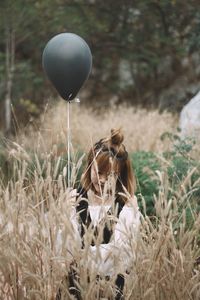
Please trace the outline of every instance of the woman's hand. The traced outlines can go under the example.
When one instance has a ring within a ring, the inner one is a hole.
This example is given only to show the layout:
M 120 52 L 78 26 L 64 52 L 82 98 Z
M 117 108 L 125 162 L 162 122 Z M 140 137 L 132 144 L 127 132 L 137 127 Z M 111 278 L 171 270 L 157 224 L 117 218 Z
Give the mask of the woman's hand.
M 130 207 L 134 207 L 136 210 L 138 207 L 137 197 L 135 195 L 133 196 L 128 198 L 126 204 L 126 205 Z
M 67 195 L 66 199 L 67 197 L 67 202 L 72 204 L 73 206 L 76 202 L 77 195 L 78 196 L 80 195 L 77 193 L 77 189 L 68 188 L 67 191 Z
M 123 196 L 126 200 L 125 202 L 126 206 L 136 208 L 134 209 L 138 209 L 138 205 L 137 198 L 135 195 L 131 196 L 126 190 L 125 193 L 119 193 L 119 195 Z

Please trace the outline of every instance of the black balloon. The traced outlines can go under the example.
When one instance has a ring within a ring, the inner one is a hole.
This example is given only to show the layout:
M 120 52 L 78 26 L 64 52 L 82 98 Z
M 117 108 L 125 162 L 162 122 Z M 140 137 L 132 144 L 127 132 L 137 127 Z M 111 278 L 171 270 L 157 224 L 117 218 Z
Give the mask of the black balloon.
M 86 42 L 79 36 L 75 34 L 71 33 L 62 33 L 53 37 L 47 44 L 43 52 L 42 61 L 43 67 L 49 79 L 52 83 L 62 98 L 68 101 L 74 99 L 88 77 L 91 70 L 92 64 L 92 57 L 90 49 Z

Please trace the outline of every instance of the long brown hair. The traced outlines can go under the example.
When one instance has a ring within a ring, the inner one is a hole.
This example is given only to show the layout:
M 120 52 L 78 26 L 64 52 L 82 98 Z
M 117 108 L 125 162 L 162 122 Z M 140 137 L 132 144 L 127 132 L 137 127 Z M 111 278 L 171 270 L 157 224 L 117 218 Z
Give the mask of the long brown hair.
M 87 191 L 90 189 L 95 192 L 94 186 L 91 181 L 91 168 L 95 159 L 99 170 L 103 173 L 108 173 L 110 166 L 110 158 L 112 158 L 113 164 L 112 166 L 114 170 L 118 174 L 117 178 L 116 187 L 116 196 L 126 203 L 126 198 L 118 193 L 125 193 L 125 189 L 131 197 L 133 196 L 136 188 L 136 183 L 135 178 L 129 157 L 125 147 L 123 143 L 124 137 L 120 129 L 112 129 L 110 137 L 99 140 L 90 150 L 88 154 L 87 165 L 85 171 L 82 176 L 81 181 L 82 187 Z

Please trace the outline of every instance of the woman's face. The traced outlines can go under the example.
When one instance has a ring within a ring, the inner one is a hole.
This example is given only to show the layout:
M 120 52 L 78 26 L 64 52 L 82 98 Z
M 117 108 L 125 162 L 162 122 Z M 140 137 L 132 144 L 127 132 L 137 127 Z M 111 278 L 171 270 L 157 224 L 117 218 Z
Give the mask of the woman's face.
M 113 195 L 115 192 L 117 177 L 117 173 L 113 171 L 113 167 L 112 162 L 110 162 L 108 167 L 103 169 L 99 168 L 97 163 L 98 162 L 94 161 L 91 167 L 91 181 L 95 189 L 96 193 L 97 194 L 102 196 L 105 195 Z

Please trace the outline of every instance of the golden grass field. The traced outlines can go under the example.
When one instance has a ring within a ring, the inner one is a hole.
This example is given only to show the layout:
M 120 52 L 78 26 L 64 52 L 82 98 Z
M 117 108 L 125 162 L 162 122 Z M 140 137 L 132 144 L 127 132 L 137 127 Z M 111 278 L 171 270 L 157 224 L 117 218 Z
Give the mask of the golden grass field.
M 143 150 L 160 152 L 169 145 L 164 145 L 160 140 L 160 136 L 166 131 L 173 132 L 177 130 L 178 124 L 178 118 L 168 113 L 159 114 L 156 110 L 148 111 L 144 109 L 137 109 L 124 105 L 105 108 L 102 112 L 96 111 L 89 107 L 85 107 L 82 103 L 72 103 L 70 107 L 71 135 L 74 148 L 80 148 L 86 151 L 88 150 L 92 143 L 101 138 L 110 134 L 110 129 L 121 127 L 125 137 L 125 141 L 128 151 L 132 151 Z M 66 145 L 67 123 L 67 105 L 65 101 L 61 101 L 55 106 L 47 108 L 42 115 L 39 126 L 34 124 L 26 130 L 25 134 L 20 134 L 20 141 L 26 148 L 29 147 L 36 150 L 51 151 L 54 144 L 58 146 L 62 144 Z
M 48 300 L 55 299 L 55 294 L 69 267 L 71 255 L 77 262 L 80 274 L 80 286 L 83 298 L 89 300 L 98 299 L 99 287 L 95 280 L 96 276 L 91 269 L 86 268 L 84 262 L 88 252 L 88 247 L 81 251 L 76 240 L 73 235 L 69 218 L 69 213 L 71 205 L 69 191 L 66 186 L 66 168 L 60 171 L 59 166 L 63 154 L 66 150 L 67 109 L 64 102 L 59 102 L 56 107 L 46 110 L 41 118 L 39 125 L 33 125 L 19 134 L 15 141 L 7 141 L 7 155 L 13 166 L 13 179 L 7 184 L 2 182 L 0 186 L 0 299 L 11 299 L 20 300 L 27 299 L 36 300 L 43 299 Z M 184 179 L 170 199 L 171 185 L 170 180 L 165 172 L 156 171 L 155 175 L 159 182 L 159 194 L 155 199 L 156 217 L 150 218 L 144 214 L 141 220 L 141 226 L 137 245 L 136 258 L 133 269 L 126 280 L 125 293 L 125 299 L 142 300 L 177 300 L 200 299 L 200 269 L 198 263 L 200 255 L 199 245 L 200 217 L 196 210 L 192 209 L 193 224 L 189 228 L 186 224 L 186 211 L 190 205 L 191 194 L 193 189 L 200 185 L 199 178 L 191 185 L 192 170 Z M 178 125 L 178 118 L 166 113 L 161 115 L 154 111 L 137 110 L 126 106 L 115 107 L 99 114 L 79 104 L 71 104 L 71 133 L 74 152 L 79 148 L 84 151 L 88 150 L 92 143 L 100 138 L 108 135 L 112 127 L 122 127 L 127 148 L 131 152 L 140 150 L 153 151 L 159 154 L 171 146 L 170 141 L 162 142 L 159 137 L 165 132 L 176 132 Z M 82 162 L 82 158 L 74 164 L 73 178 L 76 173 Z M 62 243 L 58 245 L 57 237 L 59 230 L 62 230 Z M 111 288 L 111 283 L 103 282 L 106 286 L 106 294 Z M 29 164 L 34 155 L 34 166 L 29 170 Z M 87 273 L 89 272 L 91 280 L 87 281 Z M 68 293 L 65 299 L 72 299 Z M 67 250 L 70 243 L 71 254 Z

